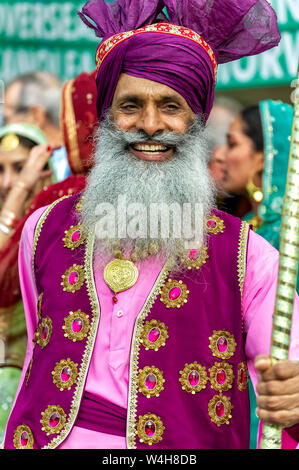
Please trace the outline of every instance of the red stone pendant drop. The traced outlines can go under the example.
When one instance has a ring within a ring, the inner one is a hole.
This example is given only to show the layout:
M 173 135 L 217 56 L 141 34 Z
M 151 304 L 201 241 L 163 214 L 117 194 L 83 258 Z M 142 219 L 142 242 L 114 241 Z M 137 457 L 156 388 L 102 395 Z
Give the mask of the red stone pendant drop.
M 216 415 L 219 417 L 223 417 L 225 412 L 225 406 L 223 402 L 222 401 L 218 401 L 216 404 L 215 409 Z
M 148 437 L 152 437 L 155 433 L 156 429 L 155 423 L 151 420 L 150 420 L 146 422 L 145 425 L 144 429 L 145 433 Z
M 49 422 L 49 426 L 53 428 L 57 426 L 59 423 L 61 418 L 59 413 L 58 412 L 54 412 L 50 417 Z
M 25 431 L 21 434 L 20 441 L 22 447 L 26 447 L 28 443 L 29 439 L 28 433 Z
M 118 303 L 118 300 L 115 294 L 112 298 L 112 299 L 115 304 Z

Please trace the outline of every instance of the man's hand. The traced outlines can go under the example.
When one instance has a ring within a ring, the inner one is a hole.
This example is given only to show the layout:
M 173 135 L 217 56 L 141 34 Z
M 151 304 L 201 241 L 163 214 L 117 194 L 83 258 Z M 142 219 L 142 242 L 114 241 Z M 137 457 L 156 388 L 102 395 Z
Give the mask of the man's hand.
M 257 415 L 263 422 L 278 425 L 287 428 L 299 423 L 299 361 L 293 361 L 287 360 L 271 365 L 271 361 L 269 357 L 262 355 L 256 357 L 255 362 L 255 367 L 258 374 L 257 395 Z

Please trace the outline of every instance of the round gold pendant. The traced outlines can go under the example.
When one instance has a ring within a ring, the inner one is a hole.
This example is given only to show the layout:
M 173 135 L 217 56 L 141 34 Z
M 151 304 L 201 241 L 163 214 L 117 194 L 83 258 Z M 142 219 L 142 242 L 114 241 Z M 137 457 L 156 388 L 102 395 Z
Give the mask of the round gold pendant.
M 107 264 L 104 270 L 104 279 L 107 284 L 110 288 L 115 294 L 126 290 L 134 286 L 138 279 L 139 273 L 137 268 L 134 263 L 129 260 L 121 259 L 115 259 Z

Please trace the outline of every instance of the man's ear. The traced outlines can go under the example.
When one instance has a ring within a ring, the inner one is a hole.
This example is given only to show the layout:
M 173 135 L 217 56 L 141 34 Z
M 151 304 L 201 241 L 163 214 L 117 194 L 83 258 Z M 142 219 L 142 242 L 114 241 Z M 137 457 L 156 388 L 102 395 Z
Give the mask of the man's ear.
M 45 109 L 38 105 L 31 107 L 28 112 L 28 122 L 37 127 L 41 129 L 43 129 L 45 126 L 47 119 Z

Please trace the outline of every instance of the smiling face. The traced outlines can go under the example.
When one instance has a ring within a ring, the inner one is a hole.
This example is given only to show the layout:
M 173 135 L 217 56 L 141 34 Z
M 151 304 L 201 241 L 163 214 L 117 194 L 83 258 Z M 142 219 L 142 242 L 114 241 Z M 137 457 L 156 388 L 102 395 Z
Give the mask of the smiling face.
M 171 88 L 165 85 L 149 80 L 121 74 L 114 96 L 111 108 L 111 116 L 116 125 L 125 131 L 143 131 L 148 137 L 148 142 L 135 142 L 128 147 L 131 153 L 138 158 L 142 160 L 153 161 L 157 162 L 169 159 L 174 155 L 175 148 L 161 144 L 155 138 L 155 142 L 151 141 L 151 137 L 157 138 L 161 132 L 174 132 L 180 134 L 186 133 L 195 116 L 185 99 L 181 95 Z

